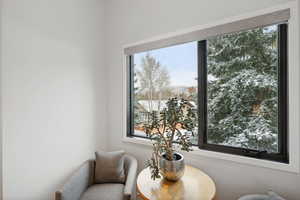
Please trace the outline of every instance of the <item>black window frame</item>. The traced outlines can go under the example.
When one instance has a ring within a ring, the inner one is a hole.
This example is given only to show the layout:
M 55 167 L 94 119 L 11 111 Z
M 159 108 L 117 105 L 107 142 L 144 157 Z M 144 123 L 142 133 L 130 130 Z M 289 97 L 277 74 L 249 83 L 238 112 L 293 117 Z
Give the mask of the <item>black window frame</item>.
M 228 146 L 216 144 L 211 144 L 207 142 L 207 40 L 198 41 L 198 117 L 199 121 L 198 136 L 198 145 L 199 149 L 243 156 L 266 160 L 275 161 L 285 163 L 289 163 L 288 140 L 288 26 L 287 22 L 282 24 L 278 24 L 278 94 L 278 135 L 278 153 L 269 153 L 265 151 L 261 151 L 237 147 Z M 127 137 L 133 137 L 148 138 L 146 137 L 134 135 L 134 108 L 133 104 L 134 96 L 134 56 L 132 55 L 127 56 L 128 76 L 127 78 L 129 83 L 127 89 Z

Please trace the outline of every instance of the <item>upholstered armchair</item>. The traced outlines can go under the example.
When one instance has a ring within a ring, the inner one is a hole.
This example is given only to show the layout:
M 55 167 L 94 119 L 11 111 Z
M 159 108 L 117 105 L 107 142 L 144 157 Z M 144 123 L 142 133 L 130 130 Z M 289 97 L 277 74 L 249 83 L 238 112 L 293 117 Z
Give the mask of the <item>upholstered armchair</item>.
M 135 158 L 129 155 L 125 154 L 124 157 L 125 184 L 117 183 L 112 183 L 94 184 L 95 176 L 95 160 L 91 160 L 87 161 L 81 165 L 79 169 L 70 177 L 60 190 L 56 191 L 55 196 L 55 200 L 134 200 L 136 197 L 136 182 L 137 166 L 137 162 Z
M 265 194 L 254 194 L 246 195 L 244 196 L 239 198 L 238 200 L 283 200 L 285 199 L 281 197 L 277 194 L 271 191 L 269 191 L 268 194 L 264 195 Z

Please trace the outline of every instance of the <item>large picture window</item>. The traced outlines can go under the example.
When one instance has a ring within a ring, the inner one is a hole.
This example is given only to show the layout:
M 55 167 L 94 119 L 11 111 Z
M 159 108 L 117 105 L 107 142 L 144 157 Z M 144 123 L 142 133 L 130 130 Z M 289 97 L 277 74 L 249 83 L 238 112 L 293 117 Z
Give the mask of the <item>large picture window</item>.
M 288 25 L 284 23 L 255 28 L 211 37 L 206 39 L 132 54 L 128 55 L 129 82 L 128 97 L 128 137 L 146 137 L 143 126 L 152 111 L 159 111 L 164 108 L 167 100 L 174 97 L 186 99 L 198 109 L 198 134 L 190 137 L 192 143 L 202 149 L 283 162 L 288 162 L 287 103 L 288 96 L 287 91 L 287 33 Z

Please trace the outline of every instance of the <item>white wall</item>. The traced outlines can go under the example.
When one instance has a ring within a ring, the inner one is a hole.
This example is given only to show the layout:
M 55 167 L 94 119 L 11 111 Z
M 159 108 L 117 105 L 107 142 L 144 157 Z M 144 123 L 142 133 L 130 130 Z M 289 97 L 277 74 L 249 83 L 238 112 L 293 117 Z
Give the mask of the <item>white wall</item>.
M 95 149 L 105 149 L 106 132 L 104 112 L 106 112 L 105 85 L 102 61 L 103 47 L 102 41 L 103 13 L 102 0 L 3 0 L 2 19 L 1 23 L 3 27 L 2 32 L 1 86 L 3 98 L 2 106 L 3 112 L 3 191 L 5 200 L 48 200 L 53 199 L 54 191 L 60 187 L 70 173 L 84 161 L 92 156 Z
M 136 144 L 122 142 L 123 129 L 122 128 L 122 103 L 123 85 L 122 78 L 123 56 L 122 51 L 123 46 L 129 44 L 163 34 L 211 22 L 225 18 L 250 12 L 287 2 L 289 0 L 249 0 L 245 1 L 235 0 L 228 0 L 224 1 L 214 0 L 191 0 L 187 1 L 161 0 L 110 0 L 105 2 L 106 29 L 105 36 L 105 44 L 106 48 L 105 55 L 105 60 L 109 75 L 108 105 L 109 110 L 108 115 L 108 123 L 109 149 L 113 150 L 122 148 L 139 158 L 140 168 L 143 168 L 144 161 L 150 154 L 150 147 Z M 200 168 L 209 174 L 216 181 L 219 199 L 226 200 L 233 200 L 246 193 L 263 193 L 270 189 L 274 190 L 290 200 L 298 200 L 300 195 L 299 184 L 300 186 L 300 175 L 264 168 L 251 166 L 218 159 L 209 158 L 195 155 L 188 158 L 186 162 Z
M 1 67 L 2 53 L 2 40 L 0 39 L 0 200 L 2 200 L 3 194 L 3 152 L 2 135 L 2 90 L 1 86 L 2 80 L 1 73 L 2 69 L 1 71 L 2 65 Z M 0 38 L 3 38 L 2 37 L 2 25 L 1 21 L 2 17 L 1 12 L 2 14 L 2 0 L 0 0 Z

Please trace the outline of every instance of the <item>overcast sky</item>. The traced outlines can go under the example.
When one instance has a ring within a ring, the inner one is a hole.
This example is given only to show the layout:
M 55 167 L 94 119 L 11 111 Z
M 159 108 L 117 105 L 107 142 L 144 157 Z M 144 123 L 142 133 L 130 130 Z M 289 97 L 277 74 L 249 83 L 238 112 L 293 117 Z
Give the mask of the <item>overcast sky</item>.
M 152 56 L 156 58 L 156 60 L 160 62 L 162 66 L 168 70 L 170 76 L 171 86 L 197 86 L 197 81 L 195 80 L 197 77 L 197 42 L 193 42 L 160 49 L 137 54 L 134 55 L 134 60 L 136 68 L 141 68 L 141 60 L 148 52 Z

